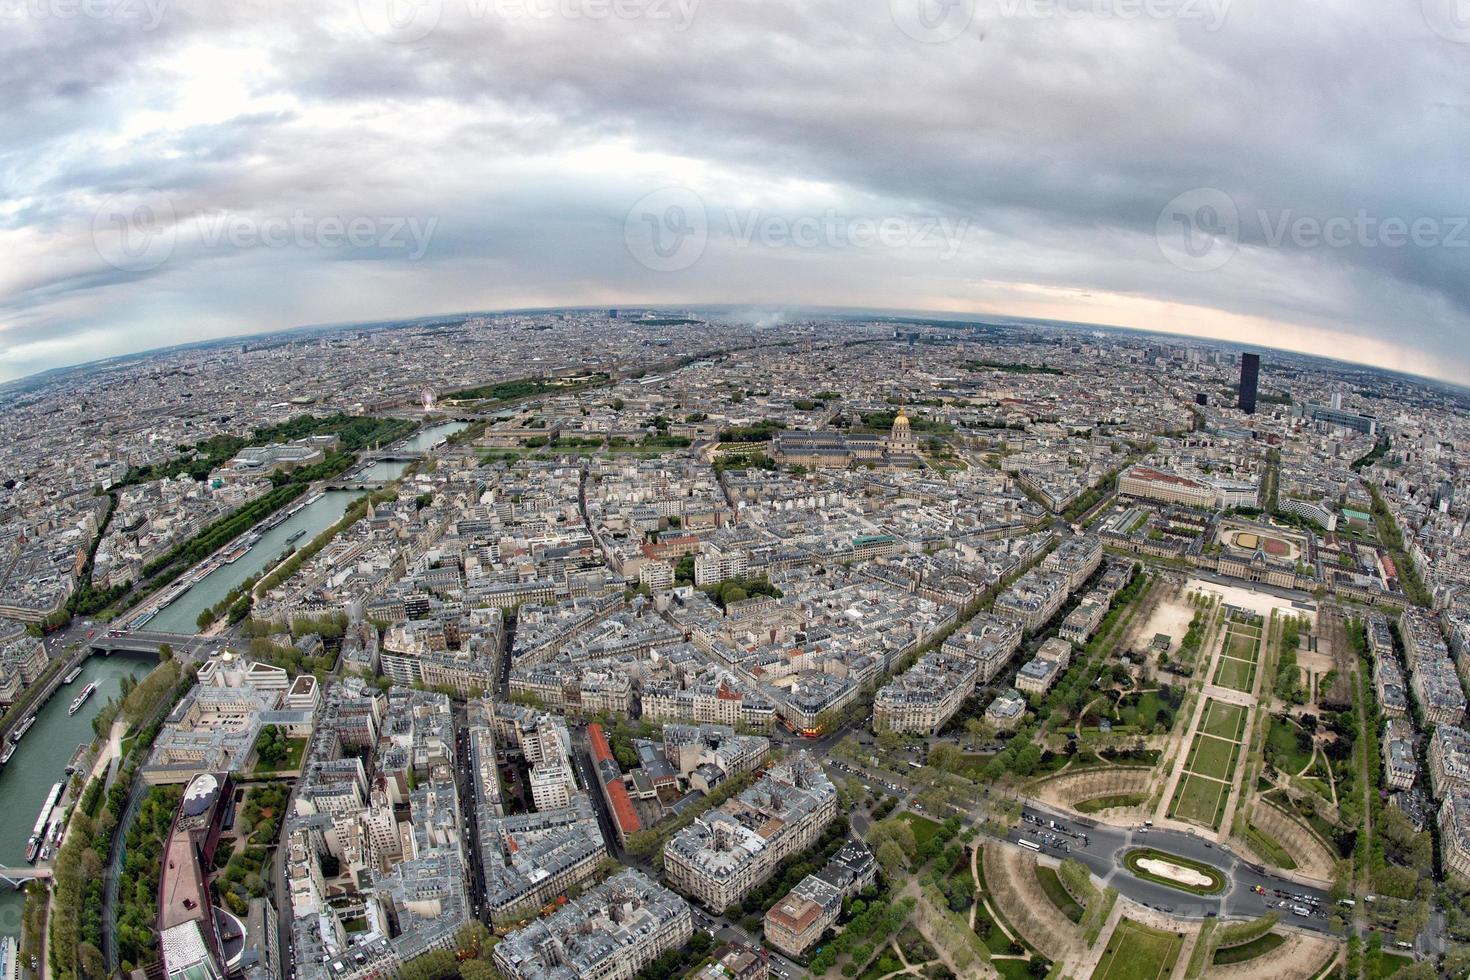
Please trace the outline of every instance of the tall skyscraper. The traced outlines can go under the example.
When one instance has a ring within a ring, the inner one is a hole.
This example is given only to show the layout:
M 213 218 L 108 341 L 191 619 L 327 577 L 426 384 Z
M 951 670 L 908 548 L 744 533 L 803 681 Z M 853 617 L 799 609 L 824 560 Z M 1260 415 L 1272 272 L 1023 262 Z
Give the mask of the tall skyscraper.
M 1257 401 L 1260 359 L 1259 355 L 1254 353 L 1244 353 L 1241 357 L 1241 365 L 1238 407 L 1248 414 L 1254 414 L 1257 406 Z

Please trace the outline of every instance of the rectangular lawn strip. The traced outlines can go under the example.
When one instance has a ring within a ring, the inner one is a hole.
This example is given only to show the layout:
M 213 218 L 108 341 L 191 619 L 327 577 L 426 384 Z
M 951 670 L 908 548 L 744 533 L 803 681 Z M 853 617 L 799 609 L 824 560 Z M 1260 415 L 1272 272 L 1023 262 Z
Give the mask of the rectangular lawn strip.
M 1245 723 L 1246 709 L 1240 706 L 1210 699 L 1207 705 L 1206 713 L 1201 725 L 1201 732 L 1234 741 L 1239 741 Z
M 1202 734 L 1197 737 L 1195 750 L 1192 755 L 1189 771 L 1196 774 L 1207 776 L 1226 782 L 1230 781 L 1233 774 L 1233 766 L 1239 751 L 1238 743 Z
M 1093 980 L 1160 980 L 1170 975 L 1183 945 L 1181 937 L 1176 934 L 1153 929 L 1124 917 L 1118 923 L 1097 968 L 1092 975 Z
M 1225 783 L 1195 774 L 1187 774 L 1173 802 L 1173 816 L 1189 820 L 1211 828 L 1217 828 L 1221 798 L 1228 797 L 1229 786 Z
M 1232 633 L 1227 640 L 1224 652 L 1225 656 L 1252 662 L 1256 660 L 1259 644 L 1257 639 L 1241 635 L 1237 633 Z
M 1255 674 L 1255 663 L 1227 657 L 1221 657 L 1213 683 L 1220 686 L 1247 693 L 1252 690 Z

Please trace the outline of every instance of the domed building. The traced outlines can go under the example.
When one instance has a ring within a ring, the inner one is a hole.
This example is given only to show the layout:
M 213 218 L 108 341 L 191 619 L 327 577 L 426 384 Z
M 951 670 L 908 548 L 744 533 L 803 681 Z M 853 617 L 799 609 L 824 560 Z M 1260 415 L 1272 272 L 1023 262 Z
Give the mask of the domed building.
M 779 462 L 816 468 L 832 468 L 858 465 L 904 467 L 923 467 L 919 445 L 906 412 L 900 407 L 886 435 L 880 431 L 854 432 L 843 430 L 784 430 L 777 432 L 773 444 L 773 455 Z
M 912 432 L 910 421 L 904 409 L 900 408 L 893 422 L 887 442 L 886 448 L 889 455 L 907 455 L 918 456 L 919 446 Z

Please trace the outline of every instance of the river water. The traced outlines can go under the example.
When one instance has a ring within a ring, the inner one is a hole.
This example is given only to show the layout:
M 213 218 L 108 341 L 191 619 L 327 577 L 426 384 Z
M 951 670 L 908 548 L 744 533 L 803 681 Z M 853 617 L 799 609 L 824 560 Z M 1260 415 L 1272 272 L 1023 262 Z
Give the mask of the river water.
M 358 494 L 350 491 L 328 491 L 321 498 L 262 535 L 261 540 L 235 562 L 221 566 L 172 602 L 146 624 L 145 629 L 181 633 L 196 633 L 199 613 L 217 603 L 246 579 L 274 564 L 289 547 L 302 547 L 338 520 Z M 453 433 L 468 427 L 464 422 L 446 422 L 422 429 L 411 437 L 390 448 L 407 453 L 423 453 Z M 400 476 L 408 464 L 400 462 L 372 463 L 360 473 L 348 477 L 348 481 L 387 482 Z
M 423 428 L 403 442 L 394 445 L 394 449 L 412 453 L 419 453 L 427 451 L 453 434 L 468 428 L 468 422 L 450 421 Z
M 276 562 L 288 548 L 299 548 L 336 522 L 360 494 L 352 491 L 327 491 L 321 497 L 263 535 L 251 549 L 234 562 L 220 566 L 176 599 L 145 624 L 145 629 L 188 634 L 195 633 L 200 612 L 216 604 L 238 585 Z M 299 532 L 304 532 L 293 541 L 289 541 Z
M 122 677 L 131 674 L 141 679 L 156 663 L 153 658 L 116 654 L 110 657 L 93 656 L 83 666 L 81 675 L 70 685 L 62 686 L 38 713 L 36 721 L 0 775 L 0 867 L 24 867 L 26 845 L 41 806 L 54 782 L 66 780 L 65 767 L 80 744 L 93 740 L 92 719 L 108 699 L 119 696 Z M 300 547 L 336 522 L 360 493 L 351 491 L 330 491 L 263 535 L 258 543 L 233 563 L 220 566 L 148 621 L 146 629 L 182 633 L 195 633 L 198 613 L 218 602 L 243 581 L 274 563 L 290 547 Z M 467 426 L 463 422 L 447 422 L 426 428 L 392 448 L 407 453 L 422 453 Z M 0 881 L 0 935 L 20 936 L 23 895 Z M 408 465 L 400 462 L 375 463 L 349 479 L 382 482 L 398 478 Z M 67 715 L 70 702 L 90 680 L 98 682 L 98 690 L 76 715 Z
M 36 720 L 0 774 L 0 799 L 4 814 L 0 814 L 0 866 L 25 868 L 26 845 L 41 807 L 53 783 L 66 780 L 65 768 L 79 745 L 93 740 L 92 719 L 110 698 L 118 698 L 123 677 L 130 674 L 140 679 L 156 665 L 156 658 L 118 653 L 110 657 L 94 656 L 83 664 L 81 675 L 70 685 L 62 685 L 37 714 Z M 0 935 L 20 936 L 23 895 L 0 881 Z M 75 715 L 67 714 L 70 703 L 90 681 L 96 681 L 99 688 Z

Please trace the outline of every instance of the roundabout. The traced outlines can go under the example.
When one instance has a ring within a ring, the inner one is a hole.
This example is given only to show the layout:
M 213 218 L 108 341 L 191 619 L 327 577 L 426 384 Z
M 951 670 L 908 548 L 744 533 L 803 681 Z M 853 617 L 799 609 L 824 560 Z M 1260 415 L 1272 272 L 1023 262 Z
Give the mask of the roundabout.
M 1196 895 L 1215 895 L 1225 890 L 1226 880 L 1224 874 L 1212 866 L 1175 855 L 1148 848 L 1135 848 L 1124 856 L 1123 862 L 1128 871 L 1139 878 L 1161 884 Z

